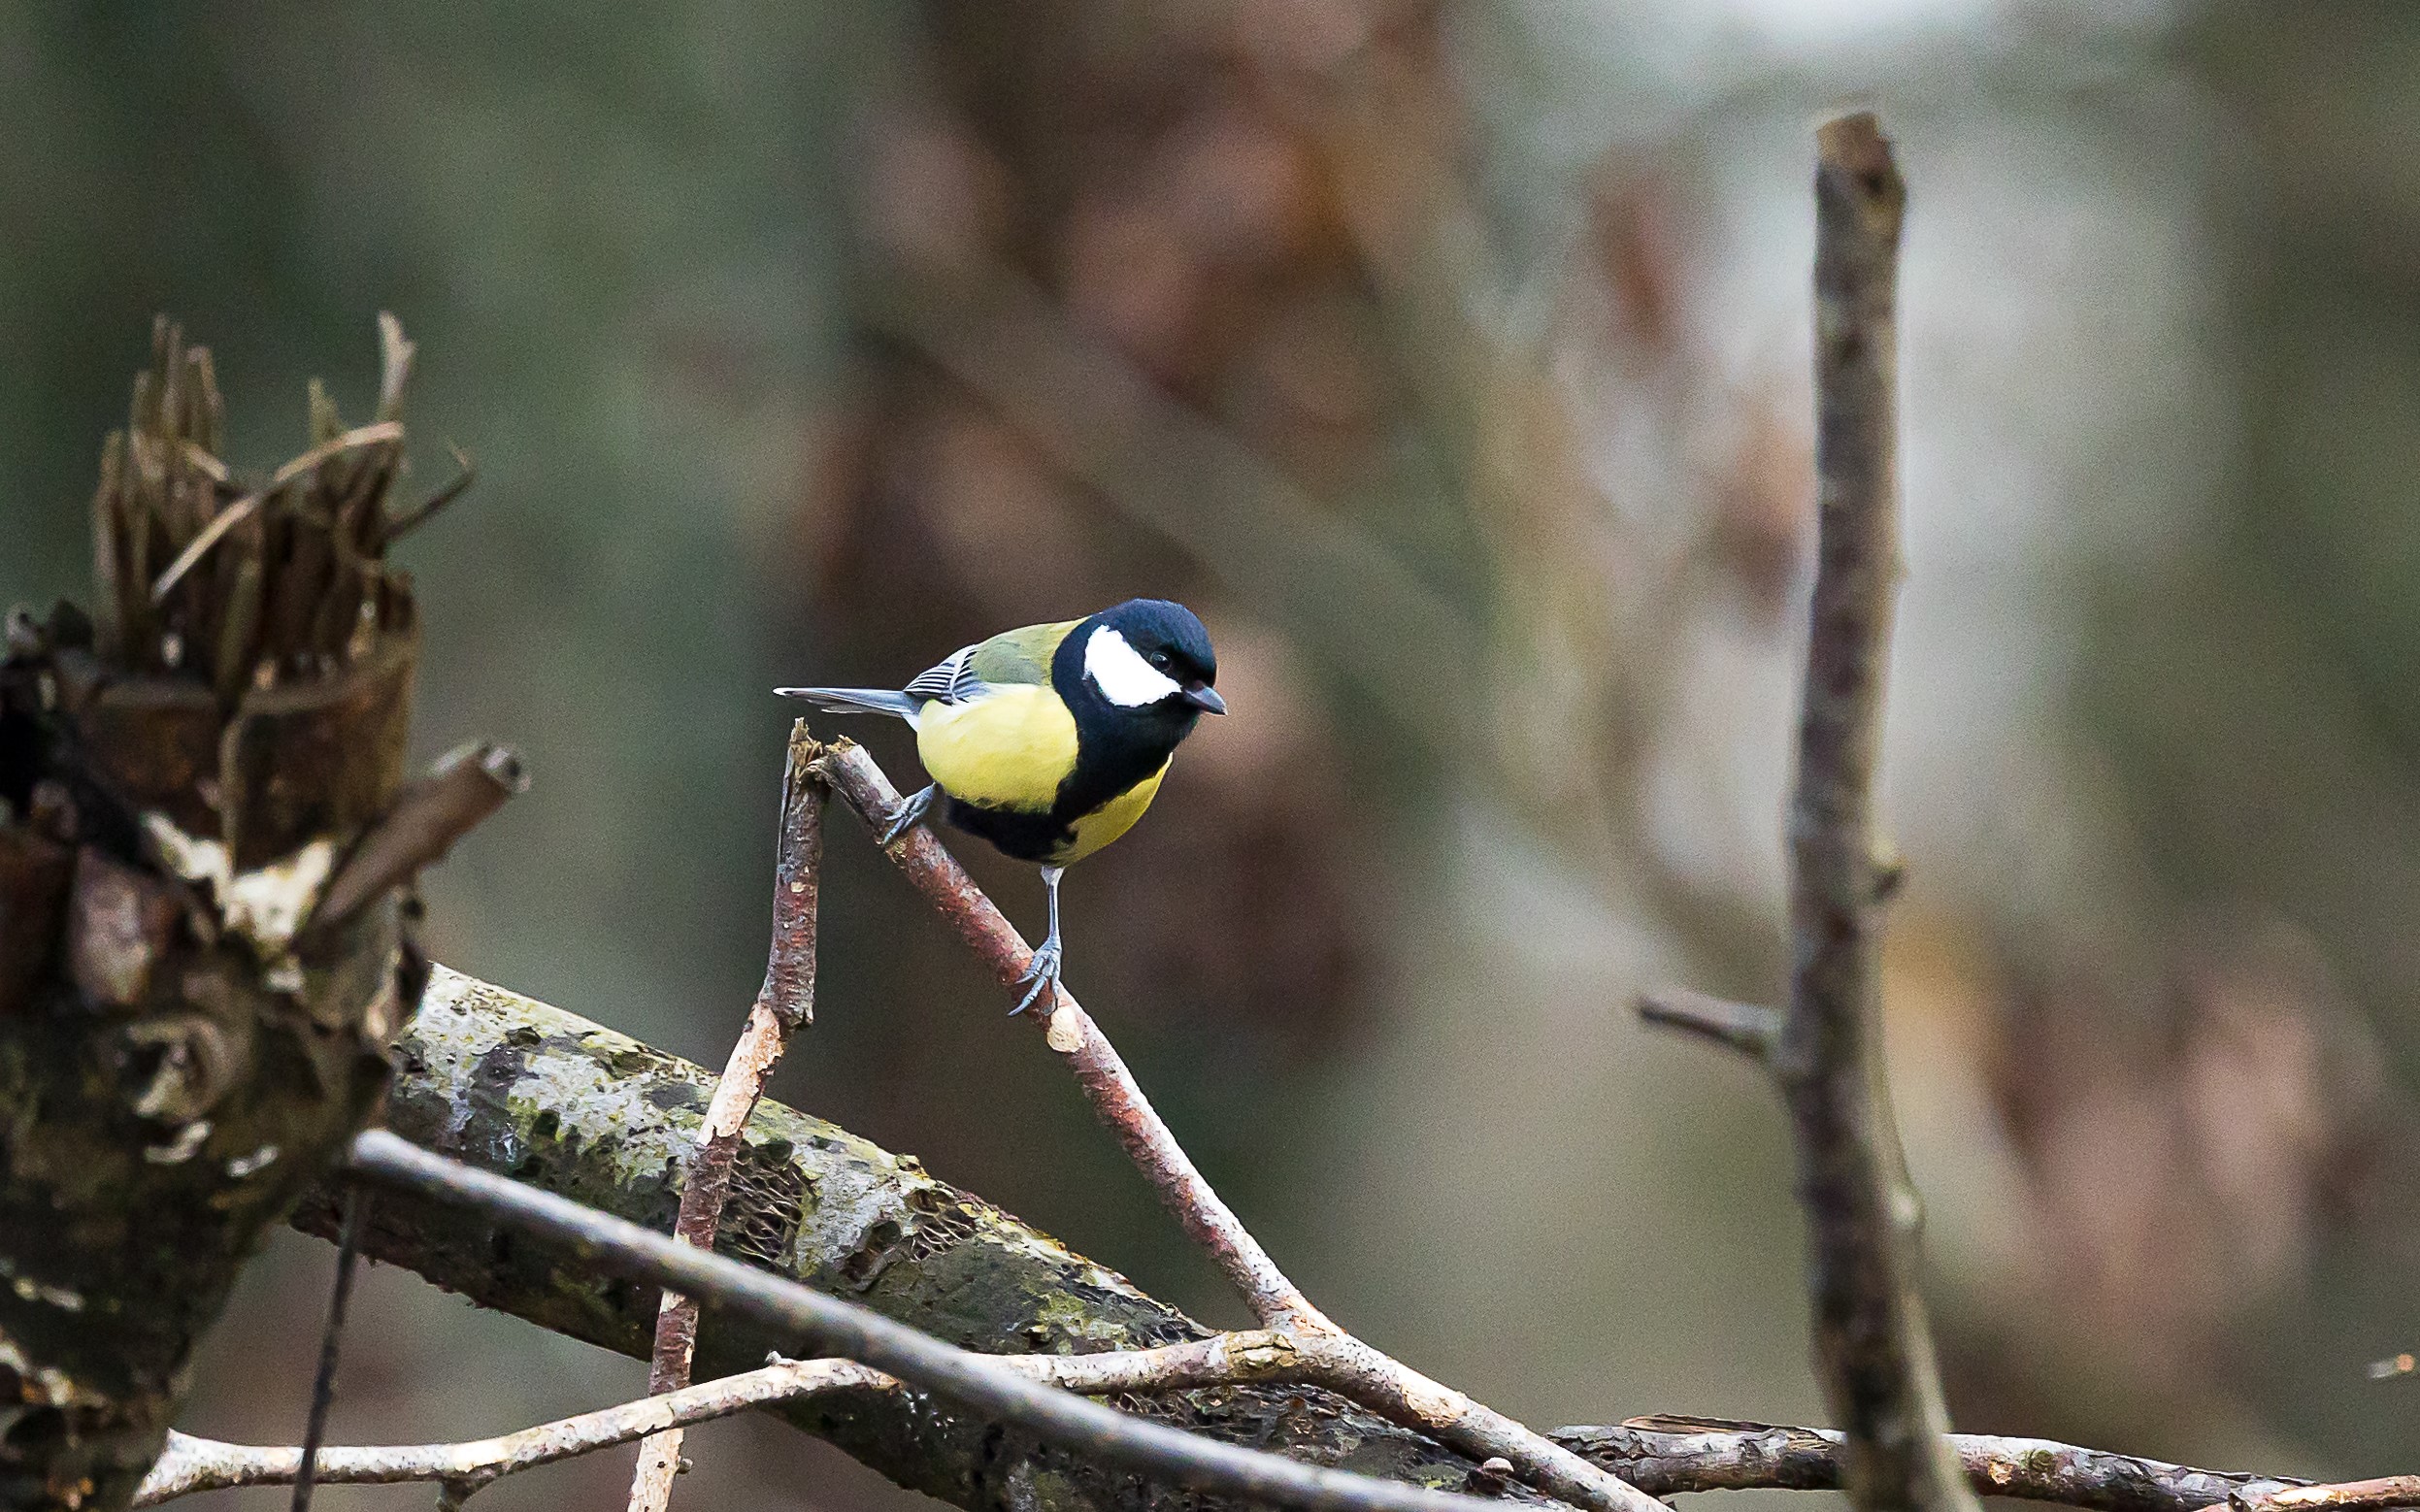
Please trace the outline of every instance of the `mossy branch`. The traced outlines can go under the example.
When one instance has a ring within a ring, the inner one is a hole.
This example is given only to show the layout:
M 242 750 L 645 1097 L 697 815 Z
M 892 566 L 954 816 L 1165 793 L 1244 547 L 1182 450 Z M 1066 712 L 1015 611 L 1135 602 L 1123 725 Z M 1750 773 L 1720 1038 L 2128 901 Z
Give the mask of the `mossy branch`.
M 950 1342 L 993 1353 L 1092 1353 L 1205 1339 L 1212 1331 L 978 1198 L 935 1180 L 915 1163 L 774 1101 L 761 1102 L 747 1123 L 714 1248 L 859 1301 Z M 400 1040 L 387 1126 L 415 1142 L 663 1232 L 674 1227 L 680 1184 L 714 1086 L 714 1073 L 562 1011 L 438 967 L 415 1022 Z M 962 1507 L 1180 1512 L 1211 1506 L 1215 1498 L 1152 1485 L 910 1394 L 847 1391 L 794 1403 L 782 1415 L 904 1485 Z M 363 1251 L 490 1306 L 638 1359 L 649 1356 L 656 1294 L 600 1276 L 567 1253 L 507 1233 L 472 1213 L 382 1193 L 362 1239 Z M 1216 1388 L 1120 1402 L 1145 1416 L 1220 1438 L 1437 1489 L 1465 1490 L 1477 1465 L 1317 1388 Z M 740 1322 L 710 1316 L 697 1340 L 699 1377 L 755 1367 L 779 1342 Z M 337 1219 L 332 1189 L 307 1199 L 294 1221 L 309 1232 L 332 1235 Z

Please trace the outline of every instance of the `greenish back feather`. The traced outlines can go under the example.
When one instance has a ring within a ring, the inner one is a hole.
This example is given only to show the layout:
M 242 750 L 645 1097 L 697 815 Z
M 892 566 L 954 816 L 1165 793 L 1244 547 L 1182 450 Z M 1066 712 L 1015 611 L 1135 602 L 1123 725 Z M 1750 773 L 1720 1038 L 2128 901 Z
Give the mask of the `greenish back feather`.
M 1047 684 L 1052 658 L 1061 643 L 1080 619 L 1022 627 L 1003 632 L 977 645 L 968 661 L 973 672 L 985 682 L 995 684 Z

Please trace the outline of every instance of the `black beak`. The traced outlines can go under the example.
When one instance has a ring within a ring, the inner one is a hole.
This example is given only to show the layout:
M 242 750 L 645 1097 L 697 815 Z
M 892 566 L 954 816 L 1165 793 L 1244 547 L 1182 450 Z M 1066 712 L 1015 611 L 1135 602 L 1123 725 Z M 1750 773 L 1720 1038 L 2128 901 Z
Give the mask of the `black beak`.
M 1215 690 L 1205 684 L 1184 689 L 1182 695 L 1183 701 L 1202 710 L 1213 714 L 1225 714 L 1228 710 L 1225 701 Z

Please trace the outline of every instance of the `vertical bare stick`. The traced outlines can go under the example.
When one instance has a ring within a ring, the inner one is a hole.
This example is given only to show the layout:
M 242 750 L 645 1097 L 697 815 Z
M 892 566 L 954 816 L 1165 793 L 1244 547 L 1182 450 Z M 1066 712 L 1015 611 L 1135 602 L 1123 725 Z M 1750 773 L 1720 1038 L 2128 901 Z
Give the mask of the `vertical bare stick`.
M 1774 1068 L 1794 1123 L 1799 1196 L 1808 1218 L 1814 1364 L 1845 1441 L 1845 1490 L 1862 1512 L 1972 1512 L 1977 1506 L 1952 1450 L 1928 1324 L 1912 1280 L 1919 1210 L 1902 1162 L 1879 1046 L 1879 908 L 1895 877 L 1878 860 L 1873 800 L 1899 562 L 1896 442 L 1896 276 L 1906 193 L 1888 145 L 1869 113 L 1832 119 L 1817 131 L 1815 327 L 1819 542 L 1788 838 L 1793 962 L 1789 1008 Z
M 785 770 L 769 958 L 763 984 L 713 1095 L 700 1133 L 701 1143 L 686 1175 L 675 1233 L 678 1239 L 704 1251 L 713 1247 L 743 1132 L 792 1032 L 812 1019 L 822 808 L 828 789 L 813 766 L 821 751 L 801 719 L 792 725 Z M 650 1370 L 650 1394 L 676 1392 L 688 1385 L 699 1317 L 696 1300 L 667 1290 L 659 1309 Z M 664 1512 L 680 1463 L 683 1430 L 676 1426 L 644 1439 L 628 1503 L 629 1512 Z
M 347 1188 L 337 1252 L 335 1277 L 290 1502 L 290 1512 L 308 1512 L 312 1499 L 316 1463 L 332 1402 L 342 1338 L 358 1259 L 360 1232 L 373 1195 L 359 1188 Z

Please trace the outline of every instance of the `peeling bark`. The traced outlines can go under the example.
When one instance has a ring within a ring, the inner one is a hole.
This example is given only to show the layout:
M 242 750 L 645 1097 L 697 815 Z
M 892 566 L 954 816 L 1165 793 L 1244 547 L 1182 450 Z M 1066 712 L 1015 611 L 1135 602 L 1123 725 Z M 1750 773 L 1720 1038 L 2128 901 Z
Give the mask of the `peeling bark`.
M 1206 1338 L 1210 1331 L 982 1200 L 933 1179 L 917 1164 L 783 1105 L 762 1101 L 747 1125 L 714 1248 L 865 1303 L 955 1344 L 997 1353 L 1089 1353 Z M 409 1139 L 653 1228 L 668 1231 L 714 1080 L 712 1072 L 547 1005 L 439 968 L 399 1051 L 387 1124 Z M 1193 1512 L 1214 1499 L 1111 1472 L 912 1394 L 843 1393 L 782 1409 L 782 1415 L 904 1485 L 968 1509 Z M 648 1357 L 655 1295 L 594 1275 L 574 1256 L 504 1235 L 476 1215 L 383 1195 L 363 1239 L 364 1251 L 485 1304 L 638 1359 Z M 1213 1436 L 1443 1490 L 1466 1490 L 1473 1463 L 1320 1390 L 1225 1387 L 1118 1403 Z M 699 1335 L 699 1378 L 759 1365 L 770 1342 L 730 1319 L 708 1316 Z M 333 1195 L 324 1188 L 306 1200 L 294 1222 L 323 1236 L 335 1231 Z
M 385 1078 L 383 1047 L 416 998 L 422 972 L 395 874 L 319 927 L 311 919 L 330 875 L 401 791 L 418 627 L 409 584 L 380 555 L 387 497 L 402 468 L 400 403 L 412 349 L 389 320 L 379 423 L 349 432 L 315 394 L 313 448 L 255 489 L 234 482 L 217 455 L 223 414 L 208 356 L 162 322 L 125 431 L 109 438 L 94 510 L 97 613 L 61 605 L 43 622 L 13 614 L 0 674 L 0 1501 L 12 1507 L 122 1507 L 162 1446 L 197 1343 L 260 1237 L 338 1159 L 372 1113 Z

